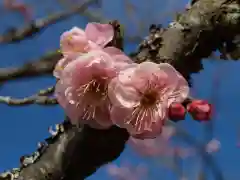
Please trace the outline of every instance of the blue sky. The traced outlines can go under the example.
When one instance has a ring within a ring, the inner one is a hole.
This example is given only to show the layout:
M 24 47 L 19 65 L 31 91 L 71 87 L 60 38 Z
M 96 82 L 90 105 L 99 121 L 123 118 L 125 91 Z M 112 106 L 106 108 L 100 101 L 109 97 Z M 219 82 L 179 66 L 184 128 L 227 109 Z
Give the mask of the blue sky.
M 226 179 L 231 180 L 239 180 L 238 168 L 240 160 L 239 150 L 236 146 L 237 138 L 237 131 L 239 131 L 239 120 L 240 116 L 238 106 L 240 99 L 239 73 L 240 62 L 218 62 L 213 60 L 204 62 L 204 71 L 198 74 L 193 74 L 194 84 L 194 94 L 196 97 L 206 99 L 210 101 L 214 98 L 216 113 L 214 120 L 214 137 L 220 140 L 222 145 L 220 152 L 214 155 L 215 160 L 223 170 Z M 32 105 L 33 106 L 15 108 L 0 104 L 0 119 L 1 123 L 0 130 L 0 141 L 2 145 L 0 149 L 0 171 L 19 166 L 19 157 L 25 154 L 30 153 L 36 149 L 37 142 L 41 141 L 48 136 L 47 128 L 52 125 L 63 120 L 63 110 L 59 107 L 43 107 Z M 17 45 L 0 45 L 0 52 L 1 56 L 0 63 L 0 68 L 20 65 L 27 61 L 36 59 L 48 51 L 56 49 L 59 45 L 59 37 L 63 31 L 67 30 L 74 26 L 84 27 L 88 21 L 84 18 L 79 16 L 74 16 L 68 20 L 51 26 L 42 33 L 32 40 L 27 40 Z M 152 4 L 147 8 L 148 4 L 138 2 L 145 2 L 145 0 L 131 0 L 139 9 L 136 18 L 147 24 L 155 22 L 166 24 L 170 21 L 173 10 L 178 10 L 184 7 L 186 0 L 177 0 L 165 1 L 151 0 Z M 39 90 L 52 85 L 56 80 L 52 77 L 38 77 L 9 82 L 0 86 L 0 96 L 6 96 L 23 97 L 33 94 Z M 176 179 L 171 171 L 161 166 L 154 164 L 153 159 L 144 159 L 136 155 L 130 148 L 126 148 L 123 154 L 114 162 L 118 164 L 127 159 L 130 163 L 135 164 L 142 162 L 147 163 L 151 171 L 151 180 L 160 179 L 172 180 Z M 110 19 L 119 19 L 126 26 L 128 35 L 137 33 L 130 25 L 129 19 L 123 11 L 122 0 L 104 0 L 103 7 L 103 13 Z M 49 12 L 54 10 L 58 11 L 62 8 L 52 1 L 42 0 L 43 2 L 37 4 L 32 0 L 27 1 L 34 9 L 35 17 L 43 17 Z M 7 27 L 21 25 L 23 19 L 16 13 L 2 12 L 0 18 L 0 32 L 3 32 Z M 203 139 L 204 135 L 204 126 L 192 120 L 188 117 L 185 122 L 180 122 L 179 125 L 187 130 L 187 131 L 198 139 Z M 184 167 L 191 176 L 190 180 L 194 180 L 193 176 L 197 169 L 199 165 L 197 158 L 193 158 L 184 163 Z M 103 168 L 88 179 L 90 180 L 105 180 L 112 179 L 107 176 L 104 168 Z M 213 86 L 214 77 L 217 73 L 220 83 L 218 87 Z M 134 44 L 126 44 L 126 52 L 136 49 Z M 219 72 L 224 67 L 220 74 Z

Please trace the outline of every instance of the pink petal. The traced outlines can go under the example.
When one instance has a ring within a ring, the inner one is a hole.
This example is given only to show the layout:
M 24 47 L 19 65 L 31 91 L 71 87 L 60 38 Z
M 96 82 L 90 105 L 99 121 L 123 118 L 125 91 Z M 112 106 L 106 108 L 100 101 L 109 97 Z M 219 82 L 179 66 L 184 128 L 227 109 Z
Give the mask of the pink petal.
M 103 127 L 106 127 L 107 128 L 113 125 L 113 123 L 110 118 L 109 107 L 107 106 L 101 106 L 97 108 L 96 111 L 96 116 L 95 121 L 100 125 Z M 108 104 L 107 102 L 104 104 Z
M 91 50 L 100 49 L 100 47 L 99 46 L 88 39 L 84 31 L 81 29 L 74 27 L 76 28 L 73 28 L 69 31 L 65 32 L 61 37 L 60 41 L 61 49 L 62 52 L 65 57 L 74 58 L 76 58 L 76 55 L 80 55 L 79 54 L 88 52 Z
M 92 76 L 93 72 L 92 72 L 90 67 L 87 66 L 88 64 L 87 60 L 89 59 L 84 60 L 80 58 L 79 58 L 74 61 L 68 64 L 64 69 L 61 77 L 65 84 L 69 84 L 71 86 L 76 87 L 80 87 L 80 86 L 85 84 L 89 82 L 92 78 Z
M 125 123 L 125 119 L 131 115 L 132 111 L 132 109 L 122 108 L 118 106 L 113 106 L 110 111 L 110 114 L 112 122 L 116 125 L 122 128 L 128 128 L 128 129 L 132 128 L 132 126 L 128 124 Z
M 54 71 L 53 70 L 53 74 L 56 78 L 60 78 L 62 72 L 66 65 L 70 62 L 74 60 L 74 58 L 69 58 L 65 57 L 61 59 L 60 59 L 56 65 Z
M 179 76 L 178 83 L 176 87 L 170 96 L 169 96 L 168 100 L 168 104 L 169 106 L 173 103 L 181 103 L 189 96 L 190 90 L 188 83 L 182 76 Z
M 55 95 L 57 98 L 59 104 L 64 108 L 68 105 L 69 102 L 68 101 L 65 96 L 65 92 L 67 88 L 66 87 L 62 82 L 63 81 L 59 80 L 58 81 L 55 86 Z
M 86 36 L 84 31 L 82 29 L 75 27 L 68 31 L 64 32 L 60 38 L 61 50 L 65 57 L 66 56 L 70 56 L 75 53 L 84 52 L 85 52 L 85 48 L 88 44 L 88 40 Z
M 163 123 L 164 125 L 165 120 L 158 120 L 157 122 L 153 122 L 151 128 L 148 130 L 143 131 L 141 134 L 137 134 L 133 135 L 134 138 L 139 139 L 150 139 L 155 138 L 160 135 L 161 135 L 162 131 Z
M 85 36 L 85 31 L 82 29 L 75 26 L 76 27 L 74 27 L 69 31 L 74 35 L 78 35 Z
M 117 106 L 113 106 L 110 112 L 112 121 L 119 126 L 127 129 L 129 133 L 135 136 L 137 134 L 143 134 L 143 136 L 152 136 L 152 134 L 155 134 L 160 132 L 162 130 L 157 127 L 162 126 L 163 122 L 159 122 L 161 121 L 165 118 L 166 114 L 165 115 L 165 110 L 160 107 L 156 110 L 148 111 L 146 113 L 142 114 L 143 111 L 138 112 L 134 114 L 134 108 L 125 108 Z M 135 115 L 137 116 L 133 116 L 133 114 Z
M 126 65 L 126 66 L 123 70 L 119 72 L 118 79 L 121 84 L 126 85 L 130 85 L 134 87 L 135 82 L 134 81 L 133 77 L 135 76 L 135 71 L 136 69 L 139 65 L 135 63 L 131 63 L 133 64 Z
M 85 30 L 87 38 L 102 47 L 104 47 L 106 45 L 113 39 L 114 33 L 113 27 L 109 24 L 92 23 L 88 23 Z
M 184 78 L 174 67 L 167 63 L 161 63 L 160 65 L 159 63 L 159 67 L 167 76 L 167 81 L 166 79 L 169 88 L 168 91 L 169 94 L 171 94 L 168 101 L 168 106 L 174 102 L 180 103 L 185 100 L 189 93 L 189 87 L 187 82 Z
M 124 52 L 117 48 L 113 47 L 107 47 L 103 49 L 104 51 L 114 58 L 115 61 L 121 63 L 119 62 L 124 62 L 130 64 L 134 62 L 124 53 Z
M 66 93 L 67 89 L 64 85 L 63 83 L 62 85 L 60 79 L 56 85 L 55 90 L 55 95 L 57 98 L 59 104 L 64 108 L 65 112 L 70 119 L 72 124 L 78 124 L 79 120 L 79 117 L 82 111 L 81 112 L 81 108 L 78 107 L 74 104 L 72 104 L 70 103 L 68 98 L 65 93 Z
M 67 78 L 70 83 L 70 84 L 78 86 L 81 84 L 85 84 L 89 81 L 91 80 L 94 75 L 114 75 L 110 73 L 112 73 L 117 74 L 115 73 L 114 72 L 113 61 L 109 55 L 101 51 L 91 51 L 91 52 L 78 57 L 78 58 L 67 65 L 64 69 L 62 78 L 65 79 Z M 65 82 L 67 81 L 66 79 Z
M 137 78 L 138 79 L 142 78 L 150 80 L 153 76 L 153 75 L 157 75 L 155 74 L 159 73 L 159 69 L 158 64 L 151 62 L 144 62 L 140 64 L 136 67 L 136 69 L 134 73 L 133 79 Z
M 159 87 L 159 90 L 161 90 L 167 78 L 167 75 L 162 71 L 160 71 L 159 66 L 158 64 L 151 62 L 144 62 L 138 65 L 137 65 L 135 69 L 133 69 L 132 74 L 128 76 L 131 78 L 131 82 L 135 88 L 139 91 L 143 93 L 144 91 L 148 90 L 149 87 L 155 84 Z
M 112 104 L 112 105 L 119 106 L 126 108 L 132 108 L 138 105 L 140 100 L 140 98 L 135 90 L 135 89 L 130 86 L 125 86 L 121 84 L 118 80 L 118 78 L 113 78 L 109 84 L 108 89 L 108 95 L 110 100 Z

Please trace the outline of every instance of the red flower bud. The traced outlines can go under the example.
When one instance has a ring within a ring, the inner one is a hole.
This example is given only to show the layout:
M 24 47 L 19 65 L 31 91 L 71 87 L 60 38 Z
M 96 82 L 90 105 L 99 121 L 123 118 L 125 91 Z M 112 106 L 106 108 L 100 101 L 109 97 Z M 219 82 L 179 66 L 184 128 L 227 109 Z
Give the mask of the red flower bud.
M 180 103 L 175 103 L 171 104 L 168 110 L 168 115 L 169 119 L 175 122 L 182 120 L 184 120 L 185 119 L 186 111 L 184 106 Z
M 187 105 L 187 109 L 188 111 L 191 115 L 194 120 L 203 121 L 209 121 L 211 119 L 212 111 L 212 105 L 207 102 L 208 101 L 202 100 L 193 100 L 192 102 Z

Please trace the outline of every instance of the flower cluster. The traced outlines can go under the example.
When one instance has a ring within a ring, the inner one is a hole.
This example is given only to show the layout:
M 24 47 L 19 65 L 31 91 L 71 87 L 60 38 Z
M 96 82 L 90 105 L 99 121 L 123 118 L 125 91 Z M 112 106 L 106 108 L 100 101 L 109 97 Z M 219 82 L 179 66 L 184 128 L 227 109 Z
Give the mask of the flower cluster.
M 68 31 L 63 33 L 60 41 L 63 57 L 55 67 L 54 74 L 58 79 L 55 91 L 59 104 L 63 107 L 66 113 L 71 120 L 71 123 L 76 125 L 83 124 L 87 124 L 93 128 L 106 129 L 113 125 L 127 129 L 132 136 L 138 138 L 153 138 L 160 134 L 165 121 L 169 118 L 169 108 L 175 103 L 181 103 L 187 98 L 189 91 L 189 87 L 187 82 L 181 74 L 174 69 L 170 64 L 164 63 L 158 64 L 150 62 L 144 62 L 140 64 L 136 64 L 120 50 L 114 47 L 105 47 L 113 39 L 114 31 L 110 24 L 89 23 L 86 27 L 85 31 L 79 28 L 75 27 Z
M 175 122 L 186 119 L 185 118 L 186 112 L 187 112 L 191 115 L 193 119 L 201 122 L 208 121 L 211 119 L 212 113 L 212 105 L 207 102 L 208 101 L 202 100 L 192 100 L 191 102 L 187 104 L 186 108 L 180 103 L 172 103 L 168 109 L 168 118 Z

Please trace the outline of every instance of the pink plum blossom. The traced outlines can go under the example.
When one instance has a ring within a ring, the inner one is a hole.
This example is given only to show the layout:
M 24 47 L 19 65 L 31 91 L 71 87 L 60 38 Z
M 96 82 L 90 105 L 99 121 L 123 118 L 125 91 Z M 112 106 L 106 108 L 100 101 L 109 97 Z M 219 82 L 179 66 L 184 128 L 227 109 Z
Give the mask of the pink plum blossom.
M 77 27 L 74 27 L 70 30 L 63 33 L 60 39 L 60 45 L 61 53 L 62 51 L 64 57 L 59 61 L 54 71 L 54 75 L 58 78 L 59 78 L 61 72 L 64 67 L 78 56 L 81 54 L 89 52 L 89 51 L 103 48 L 113 39 L 114 33 L 113 27 L 109 24 L 92 23 L 88 23 L 86 27 L 85 32 L 84 30 Z
M 185 159 L 193 156 L 197 154 L 194 148 L 188 147 L 183 147 L 179 145 L 178 146 L 174 145 L 171 143 L 171 139 L 175 134 L 175 128 L 171 126 L 165 126 L 164 125 L 162 134 L 153 139 L 146 139 L 142 140 L 131 137 L 128 142 L 128 143 L 134 152 L 143 157 L 148 157 L 146 158 L 151 159 L 156 162 L 160 162 L 166 164 L 164 165 L 168 165 L 177 157 L 183 159 Z
M 120 72 L 118 76 L 113 79 L 109 85 L 108 92 L 109 90 L 109 97 L 112 103 L 112 107 L 110 113 L 112 121 L 119 126 L 127 129 L 131 135 L 140 137 L 141 135 L 145 138 L 153 138 L 161 133 L 161 128 L 167 118 L 167 109 L 174 102 L 179 103 L 185 100 L 189 92 L 188 82 L 169 64 L 165 63 L 158 64 L 150 62 L 144 62 L 140 64 L 132 64 Z
M 113 47 L 108 47 L 103 50 L 93 50 L 90 52 L 80 56 L 75 60 L 70 62 L 63 70 L 60 78 L 55 88 L 56 96 L 60 105 L 65 109 L 66 113 L 71 120 L 72 123 L 77 125 L 80 124 L 87 124 L 95 128 L 107 128 L 112 125 L 109 114 L 110 101 L 109 101 L 107 93 L 107 88 L 109 83 L 111 79 L 115 77 L 122 68 L 132 61 L 122 52 L 120 50 Z
M 114 33 L 113 27 L 109 24 L 92 23 L 88 23 L 86 27 L 85 32 L 84 30 L 77 27 L 73 27 L 70 31 L 63 33 L 60 39 L 61 50 L 64 56 L 67 56 L 76 54 L 89 52 L 90 50 L 98 48 L 102 48 L 104 47 L 113 39 Z

